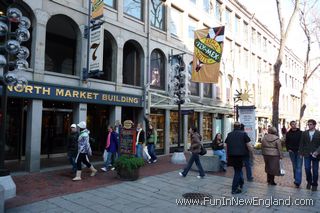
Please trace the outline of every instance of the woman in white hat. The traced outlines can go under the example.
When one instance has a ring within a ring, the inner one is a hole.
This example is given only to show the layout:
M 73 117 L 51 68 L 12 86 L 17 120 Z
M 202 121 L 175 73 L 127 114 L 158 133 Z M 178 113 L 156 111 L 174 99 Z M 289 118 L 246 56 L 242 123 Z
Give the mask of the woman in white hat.
M 77 168 L 76 177 L 72 179 L 75 181 L 81 180 L 81 163 L 84 163 L 91 171 L 91 176 L 95 176 L 97 172 L 97 171 L 89 162 L 88 155 L 92 156 L 92 152 L 89 141 L 89 134 L 90 134 L 89 130 L 86 129 L 86 123 L 83 121 L 76 125 L 80 128 L 80 132 L 78 140 L 78 153 L 76 159 L 77 164 Z

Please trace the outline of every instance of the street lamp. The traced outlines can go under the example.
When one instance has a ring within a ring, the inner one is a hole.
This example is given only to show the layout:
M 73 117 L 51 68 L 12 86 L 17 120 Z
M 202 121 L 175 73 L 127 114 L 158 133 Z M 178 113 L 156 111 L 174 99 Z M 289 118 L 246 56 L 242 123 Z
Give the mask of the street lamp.
M 31 25 L 30 21 L 27 17 L 23 16 L 21 11 L 18 9 L 10 6 L 7 10 L 6 15 L 0 15 L 0 38 L 4 39 L 3 45 L 0 45 L 0 68 L 3 72 L 2 79 L 1 111 L 2 113 L 0 137 L 0 177 L 9 177 L 10 173 L 4 166 L 5 156 L 6 132 L 7 103 L 7 85 L 21 87 L 26 87 L 27 82 L 26 78 L 20 75 L 20 71 L 28 68 L 30 66 L 26 60 L 29 56 L 29 49 L 21 45 L 24 42 L 28 41 L 30 37 L 29 29 Z M 15 184 L 14 187 L 14 191 L 5 192 L 5 199 L 10 198 L 15 196 Z M 17 26 L 16 31 L 12 32 L 12 26 Z
M 169 94 L 171 98 L 173 104 L 178 104 L 178 145 L 177 149 L 175 153 L 177 156 L 174 155 L 172 161 L 174 163 L 185 163 L 185 158 L 183 154 L 183 149 L 180 147 L 182 131 L 182 117 L 181 106 L 182 104 L 190 102 L 189 95 L 190 94 L 189 87 L 191 77 L 189 73 L 186 69 L 186 66 L 183 60 L 184 53 L 180 54 L 174 55 L 173 54 L 169 55 L 169 61 L 171 64 L 171 70 L 169 80 L 170 78 L 169 87 Z

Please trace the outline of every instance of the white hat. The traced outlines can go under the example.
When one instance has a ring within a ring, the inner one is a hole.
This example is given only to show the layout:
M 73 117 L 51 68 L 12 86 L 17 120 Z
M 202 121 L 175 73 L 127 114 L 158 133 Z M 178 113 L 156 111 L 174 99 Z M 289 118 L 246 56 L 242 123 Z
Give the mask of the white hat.
M 73 124 L 69 127 L 72 128 L 77 128 L 76 124 Z
M 77 125 L 78 127 L 82 129 L 86 129 L 86 122 L 82 121 L 78 124 Z

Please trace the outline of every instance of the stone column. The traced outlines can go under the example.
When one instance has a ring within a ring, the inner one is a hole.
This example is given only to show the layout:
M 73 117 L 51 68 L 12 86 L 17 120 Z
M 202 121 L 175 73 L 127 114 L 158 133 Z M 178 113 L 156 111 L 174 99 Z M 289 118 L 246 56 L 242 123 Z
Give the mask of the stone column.
M 42 104 L 42 100 L 32 100 L 30 104 L 29 102 L 27 113 L 27 121 L 26 142 L 26 167 L 28 172 L 39 172 L 40 170 L 40 164 L 41 144 L 41 140 L 42 118 L 42 112 L 43 108 Z
M 46 12 L 39 9 L 36 9 L 34 12 L 37 22 L 36 21 L 36 26 L 33 26 L 32 37 L 32 46 L 30 51 L 31 53 L 31 66 L 34 69 L 33 78 L 34 81 L 42 82 L 43 81 L 43 77 L 45 66 L 45 55 L 46 33 L 46 25 L 49 18 L 49 14 Z
M 110 119 L 110 125 L 115 126 L 116 121 L 120 121 L 121 123 L 121 117 L 122 107 L 118 106 L 113 106 L 115 107 L 111 107 L 109 121 Z
M 188 150 L 189 146 L 188 141 L 188 115 L 184 115 L 182 116 L 183 120 L 183 125 L 182 136 L 184 144 L 184 151 Z
M 86 123 L 87 115 L 87 104 L 85 103 L 78 103 L 80 104 L 75 104 L 75 106 L 73 112 L 73 122 L 77 124 L 82 121 L 85 121 Z
M 199 126 L 198 130 L 201 136 L 203 136 L 203 112 L 199 112 L 199 119 L 198 124 L 199 122 Z
M 165 110 L 165 135 L 164 154 L 169 154 L 170 152 L 170 110 Z

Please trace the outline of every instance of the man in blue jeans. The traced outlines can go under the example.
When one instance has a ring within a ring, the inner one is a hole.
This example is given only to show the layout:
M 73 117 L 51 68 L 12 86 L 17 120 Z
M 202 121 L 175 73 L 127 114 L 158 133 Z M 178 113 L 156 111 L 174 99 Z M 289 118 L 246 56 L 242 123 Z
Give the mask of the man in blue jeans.
M 294 179 L 294 183 L 297 189 L 298 187 L 299 189 L 302 179 L 302 169 L 303 157 L 299 155 L 298 151 L 302 132 L 298 127 L 297 129 L 296 122 L 291 120 L 290 125 L 290 130 L 286 133 L 285 142 L 286 148 L 289 153 L 290 158 L 292 163 Z
M 252 153 L 249 149 L 248 151 L 248 155 L 245 156 L 243 160 L 246 171 L 246 173 L 247 181 L 252 182 L 254 178 L 253 178 L 252 174 L 253 158 L 253 151 Z M 241 130 L 245 132 L 244 128 L 245 126 L 245 125 L 241 123 Z M 243 177 L 242 178 L 243 180 Z
M 312 191 L 317 191 L 318 181 L 319 160 L 317 157 L 320 152 L 320 131 L 319 131 L 315 129 L 316 124 L 316 120 L 310 119 L 308 121 L 308 125 L 309 129 L 303 132 L 301 137 L 299 149 L 299 154 L 304 157 L 304 159 L 305 171 L 307 180 L 307 184 L 306 188 L 308 189 L 312 188 Z

